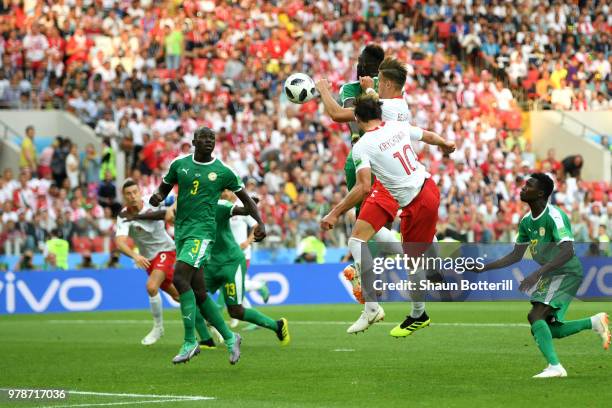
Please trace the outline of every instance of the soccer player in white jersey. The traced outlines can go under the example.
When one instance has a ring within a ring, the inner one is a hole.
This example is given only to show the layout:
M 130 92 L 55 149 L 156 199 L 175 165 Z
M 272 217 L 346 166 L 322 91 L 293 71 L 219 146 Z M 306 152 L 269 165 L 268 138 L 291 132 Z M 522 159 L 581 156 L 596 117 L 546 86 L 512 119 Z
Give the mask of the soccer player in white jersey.
M 170 295 L 174 300 L 178 301 L 179 297 L 178 291 L 173 284 L 174 266 L 176 255 L 174 242 L 167 232 L 163 218 L 167 210 L 157 210 L 150 206 L 147 200 L 143 200 L 141 190 L 134 180 L 127 178 L 122 187 L 125 208 L 117 218 L 117 227 L 115 241 L 119 250 L 133 259 L 138 267 L 144 269 L 149 276 L 146 283 L 146 289 L 149 295 L 149 301 L 154 323 L 153 329 L 140 341 L 144 345 L 153 345 L 164 335 L 162 298 L 159 293 L 160 288 Z M 216 346 L 207 331 L 203 317 L 197 312 L 195 325 L 197 331 L 201 338 L 200 345 L 206 348 L 212 348 Z M 132 237 L 138 249 L 137 253 L 128 244 L 128 237 Z M 162 220 L 155 220 L 157 215 L 161 216 Z M 147 217 L 150 219 L 136 219 L 136 217 Z
M 321 228 L 332 229 L 339 217 L 370 193 L 372 173 L 387 190 L 402 210 L 400 229 L 403 243 L 412 243 L 431 244 L 435 234 L 440 198 L 438 189 L 423 165 L 418 160 L 412 146 L 412 141 L 421 141 L 428 144 L 439 146 L 446 155 L 452 153 L 455 148 L 454 143 L 446 141 L 435 133 L 411 126 L 409 123 L 396 121 L 384 122 L 382 118 L 382 104 L 375 96 L 367 95 L 356 99 L 354 114 L 359 126 L 365 133 L 353 147 L 353 157 L 357 172 L 357 183 L 347 196 L 321 220 Z M 367 228 L 354 228 L 349 241 L 349 247 L 355 259 L 362 259 L 362 245 L 374 236 L 375 230 Z M 411 327 L 423 319 L 408 315 L 404 322 L 394 328 L 390 334 L 396 337 L 403 337 L 412 333 Z M 364 314 L 368 323 L 374 323 L 377 311 L 366 308 Z M 387 214 L 385 219 L 373 220 L 378 224 L 383 225 L 393 219 L 395 215 Z M 384 206 L 381 197 L 376 197 L 377 204 Z M 414 256 L 420 255 L 409 250 L 409 255 Z M 381 212 L 382 218 L 386 215 Z
M 399 208 L 398 203 L 378 180 L 374 180 L 370 194 L 364 200 L 358 215 L 354 228 L 357 233 L 372 236 L 377 242 L 385 243 L 385 249 L 397 254 L 402 252 L 401 244 L 393 232 L 386 228 L 385 224 L 394 220 Z M 388 57 L 380 64 L 378 74 L 378 85 L 379 95 L 373 88 L 376 82 L 370 77 L 360 77 L 360 84 L 367 94 L 375 96 L 380 96 L 382 105 L 382 119 L 386 121 L 408 121 L 411 116 L 408 106 L 403 96 L 403 91 L 407 76 L 407 70 L 404 64 L 396 59 Z M 318 80 L 316 84 L 327 113 L 335 122 L 348 122 L 355 121 L 355 114 L 354 109 L 341 107 L 334 99 L 330 90 L 330 84 L 326 79 Z M 357 333 L 365 330 L 372 324 L 384 318 L 384 310 L 377 302 L 369 301 L 364 304 L 364 310 L 356 322 L 348 328 L 347 333 Z M 413 301 L 410 315 L 417 320 L 411 325 L 409 334 L 428 325 L 430 320 L 425 310 L 425 302 Z M 361 260 L 352 253 L 357 271 L 356 275 L 360 275 Z M 355 297 L 363 297 L 359 291 Z

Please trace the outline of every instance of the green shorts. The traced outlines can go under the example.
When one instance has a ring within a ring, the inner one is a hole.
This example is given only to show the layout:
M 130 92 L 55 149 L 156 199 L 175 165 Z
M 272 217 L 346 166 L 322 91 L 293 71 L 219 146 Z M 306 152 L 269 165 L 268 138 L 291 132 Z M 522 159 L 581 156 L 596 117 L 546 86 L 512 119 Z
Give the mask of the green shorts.
M 222 264 L 208 263 L 204 264 L 204 270 L 206 289 L 209 293 L 214 293 L 220 289 L 225 300 L 225 304 L 229 306 L 242 304 L 244 293 L 244 279 L 246 272 L 246 261 L 243 256 L 242 259 L 232 262 Z
M 542 303 L 550 306 L 554 309 L 552 316 L 559 322 L 563 322 L 566 313 L 570 303 L 575 297 L 582 282 L 582 276 L 565 274 L 563 275 L 555 275 L 543 278 L 538 281 L 536 288 L 531 295 L 530 303 Z
M 200 268 L 209 257 L 213 242 L 211 240 L 207 239 L 190 236 L 176 241 L 176 249 L 177 261 L 181 261 L 196 268 Z

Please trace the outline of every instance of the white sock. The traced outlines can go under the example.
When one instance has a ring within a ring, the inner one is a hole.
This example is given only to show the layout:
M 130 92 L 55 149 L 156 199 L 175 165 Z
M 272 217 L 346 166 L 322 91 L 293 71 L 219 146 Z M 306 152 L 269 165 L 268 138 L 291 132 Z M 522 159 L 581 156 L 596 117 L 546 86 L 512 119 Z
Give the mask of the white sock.
M 163 312 L 162 299 L 159 291 L 154 297 L 149 297 L 150 307 L 154 322 L 155 327 L 159 328 L 163 327 Z
M 591 322 L 592 326 L 592 330 L 598 332 L 601 324 L 600 319 L 599 321 L 598 315 L 595 315 L 590 317 Z
M 246 296 L 243 296 L 242 303 L 243 308 L 248 309 L 252 308 L 252 306 L 250 302 Z
M 245 287 L 245 292 L 257 291 L 258 290 L 262 288 L 265 283 L 264 281 L 258 280 L 252 280 L 247 278 L 244 283 Z
M 374 240 L 379 243 L 385 243 L 384 248 L 386 253 L 391 255 L 398 254 L 402 254 L 403 250 L 401 242 L 396 236 L 395 232 L 383 226 L 374 236 Z
M 425 302 L 412 302 L 412 308 L 410 316 L 414 318 L 417 318 L 421 316 L 425 311 Z
M 362 240 L 352 237 L 348 241 L 348 246 L 351 253 L 352 254 L 357 271 L 361 274 L 362 246 L 365 242 Z M 378 308 L 378 302 L 365 302 L 364 310 L 367 312 L 375 312 Z

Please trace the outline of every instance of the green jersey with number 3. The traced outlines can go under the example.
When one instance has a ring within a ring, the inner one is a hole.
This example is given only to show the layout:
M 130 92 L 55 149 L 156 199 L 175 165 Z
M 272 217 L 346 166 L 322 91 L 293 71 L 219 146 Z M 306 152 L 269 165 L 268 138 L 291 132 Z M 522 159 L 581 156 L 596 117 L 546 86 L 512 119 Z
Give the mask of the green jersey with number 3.
M 178 190 L 177 207 L 175 223 L 175 239 L 179 241 L 187 237 L 193 236 L 208 240 L 214 240 L 216 231 L 216 213 L 217 203 L 223 190 L 228 189 L 234 192 L 241 190 L 244 186 L 242 182 L 234 171 L 217 158 L 213 158 L 210 162 L 203 163 L 195 160 L 194 156 L 191 154 L 186 156 L 175 159 L 171 164 L 167 174 L 163 178 L 164 183 L 173 185 L 178 184 Z
M 558 244 L 565 241 L 574 241 L 570 222 L 568 216 L 556 206 L 549 204 L 543 212 L 535 218 L 529 213 L 523 217 L 519 224 L 519 230 L 516 243 L 528 243 L 532 257 L 538 264 L 543 265 L 549 262 L 556 257 L 559 252 Z M 562 275 L 569 274 L 578 276 L 582 276 L 583 272 L 582 265 L 575 254 L 570 260 L 560 267 L 550 272 L 549 275 Z

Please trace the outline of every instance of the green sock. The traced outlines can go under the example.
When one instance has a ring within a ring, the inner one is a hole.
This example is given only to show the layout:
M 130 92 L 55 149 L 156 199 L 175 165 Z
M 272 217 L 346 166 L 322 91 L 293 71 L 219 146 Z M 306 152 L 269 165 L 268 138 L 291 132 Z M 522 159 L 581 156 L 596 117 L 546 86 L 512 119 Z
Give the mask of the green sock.
M 556 354 L 553 343 L 551 331 L 547 323 L 543 320 L 536 320 L 531 326 L 531 331 L 534 338 L 538 347 L 550 365 L 554 365 L 559 364 L 559 360 Z
M 192 343 L 196 341 L 194 330 L 195 321 L 197 312 L 195 295 L 193 291 L 189 290 L 179 296 L 180 305 L 184 328 L 185 333 L 184 336 L 184 341 L 187 342 Z
M 234 343 L 234 335 L 233 333 L 226 324 L 215 303 L 208 295 L 206 299 L 200 306 L 200 310 L 205 319 L 214 327 L 217 329 L 224 339 L 227 346 L 231 349 Z
M 244 315 L 243 320 L 271 330 L 276 331 L 277 329 L 277 322 L 264 314 L 256 310 L 251 308 L 247 309 L 245 307 L 244 311 Z
M 550 330 L 553 338 L 561 338 L 569 336 L 577 333 L 581 331 L 591 329 L 592 325 L 591 318 L 586 318 L 584 319 L 568 321 L 563 323 L 549 324 Z
M 196 314 L 195 327 L 196 330 L 199 336 L 201 341 L 206 341 L 211 339 L 212 337 L 208 329 L 205 321 L 201 314 L 202 313 L 198 310 Z

